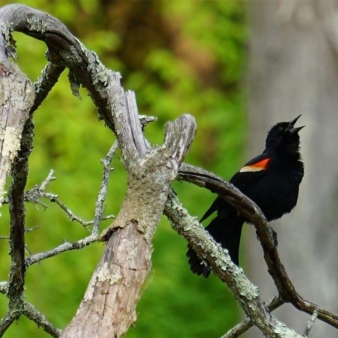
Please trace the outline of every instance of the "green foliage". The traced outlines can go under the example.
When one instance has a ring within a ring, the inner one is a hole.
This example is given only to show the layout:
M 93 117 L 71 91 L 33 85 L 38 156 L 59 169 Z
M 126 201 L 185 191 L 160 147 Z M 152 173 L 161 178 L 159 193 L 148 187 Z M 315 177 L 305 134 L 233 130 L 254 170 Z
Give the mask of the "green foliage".
M 163 139 L 163 126 L 166 121 L 174 119 L 184 112 L 189 112 L 197 118 L 198 130 L 192 149 L 187 158 L 187 162 L 201 166 L 228 178 L 241 164 L 245 125 L 241 79 L 245 61 L 246 32 L 244 6 L 240 1 L 95 1 L 70 1 L 26 0 L 26 4 L 48 12 L 61 20 L 89 48 L 95 51 L 106 66 L 122 73 L 124 88 L 135 90 L 140 113 L 157 116 L 159 121 L 147 127 L 146 136 L 152 143 L 161 143 Z M 35 133 L 34 150 L 31 157 L 28 189 L 43 181 L 50 169 L 54 169 L 57 181 L 51 183 L 48 189 L 59 197 L 74 213 L 87 220 L 93 217 L 95 199 L 100 185 L 102 170 L 100 159 L 104 157 L 114 139 L 109 129 L 97 120 L 96 109 L 85 91 L 81 90 L 81 100 L 72 96 L 66 73 L 65 73 L 35 115 Z M 138 323 L 128 333 L 127 337 L 214 337 L 219 336 L 237 320 L 238 308 L 223 284 L 212 276 L 207 280 L 191 275 L 185 255 L 186 243 L 171 228 L 167 221 L 163 218 L 154 239 L 153 270 L 144 288 L 138 310 Z M 31 267 L 26 276 L 26 297 L 58 327 L 65 327 L 74 315 L 103 249 L 102 245 L 98 244 L 82 250 L 66 253 Z M 27 228 L 40 227 L 27 234 L 27 246 L 31 253 L 35 253 L 53 248 L 64 240 L 73 241 L 83 237 L 88 233 L 81 226 L 73 222 L 56 206 L 44 200 L 47 210 L 41 205 L 27 205 Z M 16 33 L 20 68 L 34 81 L 45 64 L 44 53 L 46 48 L 43 43 Z M 180 198 L 193 215 L 200 217 L 214 197 L 209 193 L 186 183 L 175 183 L 174 187 Z M 117 214 L 126 190 L 126 175 L 116 157 L 106 207 L 106 214 Z M 6 333 L 6 337 L 22 336 L 40 338 L 49 336 L 31 322 L 23 318 Z M 0 250 L 2 261 L 0 280 L 7 280 L 9 259 L 7 243 L 2 240 Z M 8 235 L 7 210 L 4 206 L 1 235 Z M 5 315 L 7 300 L 0 296 L 0 316 Z

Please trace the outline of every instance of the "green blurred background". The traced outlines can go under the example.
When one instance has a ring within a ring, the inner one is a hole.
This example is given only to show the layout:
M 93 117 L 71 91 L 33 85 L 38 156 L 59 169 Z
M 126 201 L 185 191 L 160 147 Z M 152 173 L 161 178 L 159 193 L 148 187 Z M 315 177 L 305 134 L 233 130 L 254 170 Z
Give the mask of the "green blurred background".
M 147 127 L 146 136 L 153 143 L 162 143 L 164 123 L 186 112 L 193 114 L 198 122 L 197 136 L 185 161 L 215 172 L 228 179 L 242 163 L 245 143 L 246 120 L 243 85 L 246 63 L 246 43 L 247 39 L 246 4 L 238 0 L 194 1 L 129 1 L 79 0 L 75 1 L 31 0 L 22 3 L 47 12 L 61 20 L 88 48 L 96 52 L 106 66 L 121 73 L 124 88 L 135 91 L 140 114 L 156 115 L 159 121 Z M 85 221 L 93 218 L 94 205 L 101 181 L 102 169 L 99 159 L 104 158 L 114 139 L 110 130 L 97 120 L 96 110 L 86 91 L 81 90 L 82 100 L 72 96 L 66 71 L 33 118 L 36 124 L 34 147 L 30 160 L 30 171 L 28 189 L 44 180 L 50 169 L 54 169 L 57 180 L 50 184 L 48 191 L 59 194 L 59 199 Z M 127 337 L 218 337 L 227 331 L 240 317 L 239 309 L 224 285 L 212 275 L 208 280 L 191 275 L 185 255 L 186 243 L 171 228 L 164 216 L 154 238 L 153 268 L 142 292 L 142 297 L 137 309 L 138 319 L 136 326 L 128 332 Z M 94 268 L 102 255 L 103 244 L 96 244 L 79 251 L 68 252 L 30 267 L 26 277 L 26 298 L 56 326 L 63 329 L 75 314 Z M 37 229 L 27 234 L 28 255 L 51 249 L 64 241 L 74 241 L 88 235 L 82 226 L 72 221 L 56 206 L 44 200 L 48 208 L 27 204 L 27 227 Z M 15 32 L 20 67 L 34 82 L 46 62 L 44 55 L 46 48 L 43 43 Z M 185 183 L 175 183 L 174 187 L 183 203 L 193 215 L 201 216 L 215 196 L 206 191 Z M 115 156 L 106 206 L 106 214 L 117 214 L 126 190 L 126 174 Z M 5 337 L 45 338 L 50 336 L 27 319 L 23 317 L 5 333 Z M 9 265 L 9 242 L 2 240 L 0 244 L 1 265 L 0 280 L 7 280 Z M 8 208 L 4 206 L 0 236 L 8 235 Z M 0 296 L 0 315 L 4 315 L 7 308 L 7 297 Z M 8 5 L 11 1 L 2 0 L 1 4 Z

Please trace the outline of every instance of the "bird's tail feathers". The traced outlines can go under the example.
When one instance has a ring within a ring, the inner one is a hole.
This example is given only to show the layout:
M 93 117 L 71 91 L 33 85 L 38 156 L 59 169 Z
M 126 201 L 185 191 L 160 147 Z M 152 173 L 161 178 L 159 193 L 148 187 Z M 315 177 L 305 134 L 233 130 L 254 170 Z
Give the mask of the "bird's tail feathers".
M 227 249 L 231 258 L 233 262 L 237 265 L 239 264 L 239 249 L 242 226 L 243 226 L 244 220 L 236 215 L 236 216 L 229 219 L 225 219 L 218 215 L 205 229 L 209 232 L 216 242 L 220 243 L 222 247 Z M 210 275 L 211 269 L 208 263 L 204 260 L 200 259 L 195 250 L 188 246 L 187 256 L 189 259 L 189 263 L 191 271 L 195 274 L 200 275 L 207 277 Z

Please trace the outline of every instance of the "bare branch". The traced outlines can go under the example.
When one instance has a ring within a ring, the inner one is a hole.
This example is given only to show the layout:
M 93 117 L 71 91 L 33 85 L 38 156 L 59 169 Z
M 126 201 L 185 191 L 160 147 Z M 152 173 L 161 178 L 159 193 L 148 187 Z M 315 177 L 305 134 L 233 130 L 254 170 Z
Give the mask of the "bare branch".
M 282 323 L 273 317 L 269 313 L 260 301 L 258 288 L 251 283 L 244 274 L 242 269 L 236 266 L 231 260 L 227 250 L 225 250 L 217 243 L 213 239 L 200 225 L 196 219 L 190 216 L 186 210 L 181 205 L 173 192 L 171 192 L 165 206 L 165 213 L 171 223 L 172 227 L 182 236 L 188 240 L 189 244 L 195 250 L 200 253 L 203 258 L 207 260 L 212 267 L 215 273 L 222 281 L 226 283 L 229 289 L 247 315 L 262 332 L 265 336 L 273 338 L 281 337 L 286 338 L 300 338 L 301 336 L 288 328 Z
M 11 22 L 11 30 L 21 32 L 40 40 L 44 41 L 48 47 L 49 53 L 48 53 L 51 64 L 46 67 L 35 87 L 39 89 L 37 95 L 38 99 L 34 105 L 35 110 L 55 83 L 59 75 L 65 67 L 68 67 L 77 80 L 78 84 L 82 84 L 89 92 L 93 101 L 96 105 L 100 116 L 114 132 L 116 123 L 119 123 L 119 128 L 123 126 L 118 122 L 123 116 L 123 112 L 131 101 L 126 96 L 120 84 L 121 75 L 106 68 L 101 62 L 95 53 L 88 50 L 85 47 L 79 40 L 70 33 L 66 26 L 57 19 L 50 15 L 23 5 L 15 4 L 2 7 L 0 10 L 0 18 L 4 23 Z M 151 122 L 154 118 L 143 118 L 144 124 Z M 0 29 L 5 30 L 1 26 Z
M 125 95 L 126 99 L 127 111 L 131 113 L 121 115 L 121 129 L 126 133 L 125 136 L 121 142 L 121 147 L 126 150 L 133 145 L 135 148 L 136 153 L 132 154 L 130 152 L 130 157 L 140 156 L 140 157 L 144 156 L 149 146 L 148 142 L 144 139 L 142 127 L 139 120 L 137 105 L 135 95 L 135 93 L 131 91 L 127 91 Z M 133 142 L 128 142 L 124 145 L 122 141 L 129 140 L 133 137 Z M 122 121 L 123 118 L 128 118 L 128 121 Z
M 31 265 L 32 265 L 45 259 L 48 258 L 55 256 L 66 251 L 74 250 L 78 250 L 83 248 L 95 242 L 99 241 L 99 237 L 91 235 L 75 242 L 65 242 L 57 247 L 51 250 L 32 255 L 32 256 L 27 257 L 25 261 L 26 267 L 27 268 Z
M 12 182 L 9 195 L 10 213 L 11 218 L 10 227 L 11 265 L 10 271 L 9 282 L 6 286 L 6 290 L 0 290 L 6 292 L 9 298 L 9 309 L 7 314 L 0 323 L 0 335 L 2 335 L 16 318 L 18 318 L 24 309 L 23 300 L 23 292 L 25 269 L 24 253 L 26 248 L 24 239 L 25 227 L 24 190 L 26 184 L 28 169 L 28 158 L 32 148 L 33 130 L 33 125 L 30 119 L 28 119 L 29 113 L 36 109 L 33 107 L 34 93 L 32 86 L 27 78 L 21 74 L 16 66 L 5 60 L 1 64 L 0 90 L 3 94 L 0 100 L 2 125 L 1 132 L 4 136 L 1 140 L 1 166 L 0 174 L 1 178 L 0 187 L 1 191 L 0 198 L 3 199 L 3 188 L 11 165 L 13 165 L 12 174 L 14 178 Z M 34 103 L 37 106 L 46 94 L 42 91 L 40 96 Z M 17 154 L 19 148 L 22 150 Z
M 46 190 L 48 184 L 52 181 L 56 180 L 56 177 L 54 175 L 54 170 L 50 170 L 50 171 L 47 177 L 46 178 L 41 184 L 39 188 L 40 189 L 38 190 L 45 191 L 45 188 Z
M 24 190 L 26 183 L 28 171 L 28 158 L 32 148 L 33 125 L 28 115 L 34 111 L 44 98 L 53 84 L 44 87 L 41 77 L 39 84 L 34 87 L 41 90 L 38 98 L 34 100 L 34 90 L 32 85 L 25 75 L 21 73 L 16 65 L 10 63 L 6 58 L 11 55 L 15 57 L 15 51 L 7 42 L 0 44 L 2 58 L 0 68 L 0 90 L 2 94 L 0 99 L 1 129 L 1 136 L 0 147 L 1 151 L 0 166 L 0 203 L 4 195 L 4 186 L 11 166 L 13 178 L 8 198 L 10 206 L 10 234 L 11 264 L 9 282 L 1 286 L 1 291 L 9 296 L 9 309 L 7 314 L 0 323 L 0 336 L 4 333 L 11 324 L 24 310 L 23 296 L 25 269 L 25 242 L 24 238 L 25 230 Z M 9 25 L 1 24 L 0 40 L 7 34 L 7 40 L 10 40 Z M 52 75 L 57 79 L 55 69 L 60 67 L 46 67 L 46 74 Z
M 6 315 L 0 323 L 0 334 L 3 334 L 14 320 L 19 317 L 23 307 L 23 298 L 25 267 L 24 261 L 25 247 L 25 242 L 24 238 L 25 228 L 24 191 L 28 170 L 27 161 L 32 147 L 31 140 L 27 135 L 31 135 L 31 121 L 29 118 L 29 112 L 33 104 L 34 98 L 34 91 L 32 85 L 25 75 L 14 65 L 7 60 L 2 60 L 0 67 L 0 94 L 0 113 L 1 117 L 0 138 L 0 148 L 1 152 L 0 163 L 0 205 L 4 196 L 4 188 L 9 171 L 11 170 L 14 178 L 11 184 L 9 193 L 10 229 L 10 242 L 11 262 L 7 292 L 9 299 L 9 309 Z
M 1 319 L 0 324 L 0 337 L 2 337 L 7 330 L 16 319 L 20 316 L 20 312 L 13 312 L 13 310 L 9 309 L 4 317 Z
M 7 295 L 9 299 L 9 310 L 6 316 L 0 324 L 0 332 L 5 332 L 8 328 L 7 324 L 11 322 L 12 318 L 17 319 L 22 312 L 23 308 L 24 277 L 26 272 L 25 261 L 25 219 L 24 196 L 24 190 L 26 183 L 28 171 L 27 159 L 31 149 L 31 144 L 24 144 L 28 148 L 22 147 L 20 150 L 20 155 L 14 161 L 12 169 L 12 174 L 15 178 L 11 184 L 9 192 L 10 229 L 10 239 L 11 263 L 10 268 L 8 290 Z M 29 119 L 25 125 L 24 132 L 25 135 L 29 131 L 30 121 Z
M 36 309 L 30 303 L 26 302 L 24 302 L 23 313 L 26 317 L 30 319 L 36 323 L 38 327 L 42 327 L 47 333 L 54 337 L 59 337 L 61 333 L 61 330 L 56 328 L 47 320 L 45 316 Z
M 9 5 L 0 8 L 0 19 L 4 22 L 10 22 L 13 30 L 22 32 L 46 43 L 50 52 L 52 63 L 68 67 L 79 82 L 89 91 L 94 102 L 97 106 L 100 114 L 110 128 L 114 130 L 114 124 L 112 111 L 116 114 L 120 114 L 125 104 L 123 92 L 115 93 L 112 106 L 108 100 L 109 94 L 107 90 L 107 83 L 115 76 L 117 85 L 116 88 L 120 88 L 119 81 L 120 75 L 109 70 L 101 63 L 96 54 L 87 50 L 69 31 L 64 24 L 50 15 L 23 5 Z
M 24 198 L 25 202 L 30 202 L 41 205 L 45 208 L 48 207 L 39 200 L 42 198 L 47 198 L 51 202 L 55 203 L 70 217 L 71 221 L 75 221 L 79 223 L 86 228 L 90 225 L 96 224 L 98 230 L 98 223 L 101 221 L 111 219 L 116 216 L 110 215 L 106 216 L 102 216 L 103 210 L 103 205 L 105 198 L 110 170 L 110 167 L 108 168 L 105 167 L 104 171 L 103 180 L 101 184 L 100 192 L 98 196 L 98 201 L 96 204 L 95 213 L 99 214 L 95 216 L 96 219 L 89 221 L 85 221 L 80 218 L 73 213 L 67 206 L 58 199 L 58 195 L 56 194 L 45 192 L 48 184 L 55 179 L 53 170 L 50 171 L 46 179 L 42 182 L 40 186 L 36 186 L 30 190 L 26 192 Z M 106 166 L 107 160 L 110 164 L 113 155 L 117 147 L 116 143 L 110 150 L 104 162 Z M 5 200 L 4 203 L 8 201 Z M 98 236 L 98 233 L 95 235 Z
M 58 200 L 56 194 L 47 193 L 44 191 L 49 183 L 55 179 L 53 170 L 50 171 L 46 179 L 40 185 L 35 187 L 26 193 L 25 200 L 37 203 L 41 197 L 47 198 L 52 202 L 56 203 L 70 216 L 71 220 L 74 220 L 86 227 L 87 226 L 93 224 L 93 230 L 90 236 L 73 243 L 65 242 L 52 250 L 32 255 L 26 259 L 26 266 L 28 267 L 47 258 L 52 257 L 69 250 L 78 250 L 99 240 L 99 222 L 114 217 L 113 215 L 102 217 L 103 208 L 103 204 L 105 200 L 111 167 L 110 167 L 112 159 L 116 151 L 118 146 L 116 141 L 110 149 L 105 159 L 103 161 L 104 171 L 100 190 L 98 196 L 95 209 L 95 217 L 93 221 L 85 222 L 74 214 L 68 207 Z
M 47 96 L 50 91 L 56 83 L 58 81 L 59 77 L 65 68 L 66 67 L 58 63 L 48 63 L 45 68 L 41 72 L 40 76 L 34 84 L 34 87 L 36 95 L 35 99 L 34 104 L 31 109 L 30 114 L 32 114 L 40 105 Z
M 52 202 L 56 203 L 69 217 L 71 221 L 75 221 L 82 225 L 86 230 L 88 226 L 89 226 L 94 224 L 94 220 L 89 221 L 85 221 L 80 218 L 81 217 L 75 215 L 67 206 L 58 199 L 58 195 L 56 194 L 48 193 L 44 192 L 40 192 L 40 197 L 44 197 L 49 199 Z M 116 217 L 113 215 L 108 215 L 100 218 L 100 221 L 111 219 Z M 27 200 L 28 202 L 29 200 L 29 196 Z
M 104 202 L 106 198 L 108 187 L 109 179 L 111 171 L 111 165 L 112 159 L 116 152 L 118 148 L 118 144 L 119 143 L 115 142 L 110 149 L 106 157 L 102 162 L 103 166 L 103 175 L 100 189 L 95 206 L 95 214 L 94 218 L 93 223 L 92 235 L 97 236 L 99 235 L 99 225 L 100 221 L 107 218 L 102 217 L 103 211 Z
M 220 338 L 235 338 L 239 337 L 248 330 L 254 325 L 251 320 L 250 318 L 246 318 L 243 322 L 237 325 L 230 330 L 224 335 Z M 280 296 L 276 296 L 270 300 L 267 304 L 264 304 L 268 311 L 271 312 L 279 307 L 284 304 L 284 303 Z
M 184 164 L 180 168 L 178 177 L 190 182 L 206 188 L 222 197 L 230 204 L 237 208 L 239 212 L 243 214 L 249 222 L 254 225 L 264 252 L 264 257 L 270 274 L 284 302 L 289 302 L 298 309 L 312 315 L 315 310 L 318 309 L 318 318 L 334 327 L 338 328 L 338 317 L 337 315 L 322 308 L 317 305 L 305 300 L 297 293 L 280 260 L 278 252 L 274 240 L 273 231 L 267 222 L 263 214 L 256 204 L 229 183 L 211 173 L 199 168 Z M 201 252 L 197 248 L 196 252 Z
M 304 332 L 303 337 L 308 337 L 313 326 L 318 317 L 318 310 L 316 309 L 313 314 L 311 318 L 308 322 L 307 326 Z
M 83 220 L 79 217 L 74 214 L 71 209 L 70 209 L 63 203 L 58 199 L 58 195 L 57 194 L 49 193 L 45 193 L 47 192 L 37 190 L 33 191 L 33 189 L 28 192 L 27 193 L 27 201 L 34 201 L 36 197 L 36 195 L 40 198 L 43 197 L 49 199 L 51 203 L 52 202 L 57 204 L 69 217 L 71 221 L 74 221 L 79 223 L 80 224 L 89 232 L 90 231 L 86 228 L 90 225 L 93 224 L 93 221 L 89 221 L 87 222 Z M 37 193 L 35 196 L 32 194 L 34 194 Z

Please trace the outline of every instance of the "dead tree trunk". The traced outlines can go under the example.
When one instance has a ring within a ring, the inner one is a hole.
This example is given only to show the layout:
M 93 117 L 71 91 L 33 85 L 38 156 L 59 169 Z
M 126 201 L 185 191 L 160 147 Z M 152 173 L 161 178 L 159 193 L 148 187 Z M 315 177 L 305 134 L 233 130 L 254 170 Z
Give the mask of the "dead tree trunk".
M 188 150 L 195 133 L 195 123 L 191 116 L 186 115 L 172 123 L 167 125 L 165 142 L 162 147 L 150 148 L 144 140 L 138 117 L 134 96 L 129 94 L 127 97 L 123 119 L 130 124 L 130 129 L 124 124 L 127 133 L 119 136 L 127 140 L 122 147 L 129 176 L 127 193 L 124 202 L 117 218 L 113 224 L 113 229 L 109 229 L 103 236 L 104 240 L 109 238 L 102 258 L 93 275 L 78 311 L 70 324 L 63 332 L 61 337 L 122 337 L 136 320 L 136 305 L 140 295 L 140 290 L 151 268 L 152 240 L 153 234 L 162 214 L 169 190 L 171 181 L 176 177 L 179 165 Z

